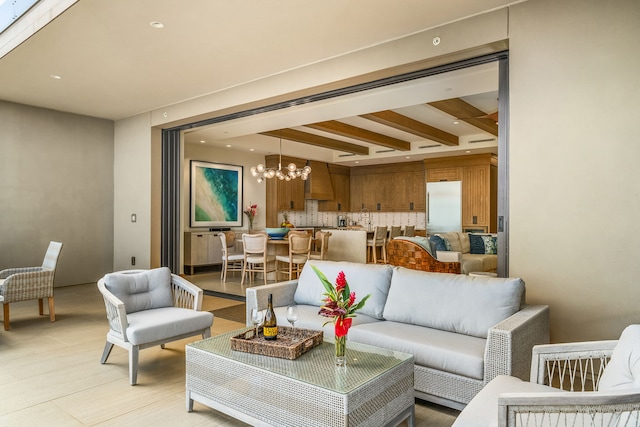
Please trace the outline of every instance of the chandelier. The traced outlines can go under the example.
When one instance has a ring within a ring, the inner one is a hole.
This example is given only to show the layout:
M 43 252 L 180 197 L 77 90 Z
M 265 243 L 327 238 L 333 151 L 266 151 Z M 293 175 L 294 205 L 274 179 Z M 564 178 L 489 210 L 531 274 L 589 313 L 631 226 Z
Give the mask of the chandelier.
M 290 181 L 298 177 L 305 181 L 311 172 L 311 166 L 306 165 L 302 168 L 298 168 L 295 163 L 290 163 L 283 171 L 282 166 L 282 140 L 280 137 L 280 150 L 278 168 L 268 168 L 263 164 L 261 163 L 254 167 L 250 168 L 252 176 L 257 178 L 257 182 L 259 183 L 263 182 L 265 178 L 272 178 L 276 177 L 281 180 Z

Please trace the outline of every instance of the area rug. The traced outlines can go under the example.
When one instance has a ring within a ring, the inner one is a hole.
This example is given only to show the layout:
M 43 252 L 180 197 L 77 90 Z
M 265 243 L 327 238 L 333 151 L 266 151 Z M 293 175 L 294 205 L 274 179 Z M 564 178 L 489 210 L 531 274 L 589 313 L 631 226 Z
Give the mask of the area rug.
M 215 318 L 219 318 L 232 321 L 237 322 L 244 324 L 246 323 L 246 304 L 240 304 L 228 307 L 209 311 L 214 314 L 214 322 Z

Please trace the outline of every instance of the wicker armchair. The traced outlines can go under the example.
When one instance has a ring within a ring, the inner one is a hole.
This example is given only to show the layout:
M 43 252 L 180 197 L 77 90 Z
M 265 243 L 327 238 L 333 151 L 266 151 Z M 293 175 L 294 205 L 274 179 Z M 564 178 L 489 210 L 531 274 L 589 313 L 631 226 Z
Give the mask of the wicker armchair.
M 3 304 L 4 318 L 4 330 L 10 330 L 10 315 L 9 304 L 15 302 L 38 299 L 39 305 L 39 314 L 43 316 L 43 299 L 48 298 L 49 315 L 51 323 L 55 321 L 54 295 L 54 281 L 57 263 L 58 258 L 62 248 L 62 243 L 52 241 L 49 245 L 42 266 L 34 267 L 13 268 L 0 271 L 0 300 Z
M 496 377 L 476 396 L 460 414 L 453 427 L 508 426 L 538 427 L 549 426 L 640 426 L 640 325 L 631 325 L 623 333 L 618 341 L 601 341 L 540 345 L 534 346 L 530 382 L 526 382 L 507 376 Z
M 397 239 L 392 239 L 387 244 L 387 255 L 388 263 L 395 266 L 400 266 L 411 269 L 425 271 L 461 274 L 461 264 L 458 262 L 441 262 L 431 256 L 426 250 L 416 243 L 407 240 Z
M 203 339 L 209 337 L 213 318 L 213 313 L 200 311 L 204 292 L 199 288 L 181 277 L 170 273 L 167 267 L 148 270 L 130 270 L 108 274 L 99 280 L 97 286 L 104 299 L 109 328 L 106 338 L 106 342 L 100 363 L 105 365 L 114 344 L 129 351 L 129 377 L 131 386 L 136 384 L 139 350 L 158 345 L 164 348 L 165 343 L 201 334 Z

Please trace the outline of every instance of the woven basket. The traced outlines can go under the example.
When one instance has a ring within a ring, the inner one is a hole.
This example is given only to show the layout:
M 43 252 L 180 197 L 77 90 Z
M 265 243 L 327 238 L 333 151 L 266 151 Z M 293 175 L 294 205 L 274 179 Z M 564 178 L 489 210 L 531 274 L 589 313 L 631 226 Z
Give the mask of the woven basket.
M 262 334 L 262 327 L 258 331 L 258 337 L 254 338 L 251 330 L 231 338 L 231 349 L 238 351 L 293 360 L 296 359 L 311 349 L 319 345 L 323 342 L 323 331 L 298 328 L 294 328 L 282 326 L 278 326 L 278 333 L 276 341 L 265 340 Z

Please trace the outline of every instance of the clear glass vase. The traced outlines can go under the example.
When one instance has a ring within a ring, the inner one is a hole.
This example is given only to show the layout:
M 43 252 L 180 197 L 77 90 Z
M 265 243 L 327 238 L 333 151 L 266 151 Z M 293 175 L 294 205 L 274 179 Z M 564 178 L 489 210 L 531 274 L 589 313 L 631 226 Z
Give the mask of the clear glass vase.
M 346 348 L 347 334 L 341 337 L 335 336 L 335 363 L 337 367 L 346 366 Z

